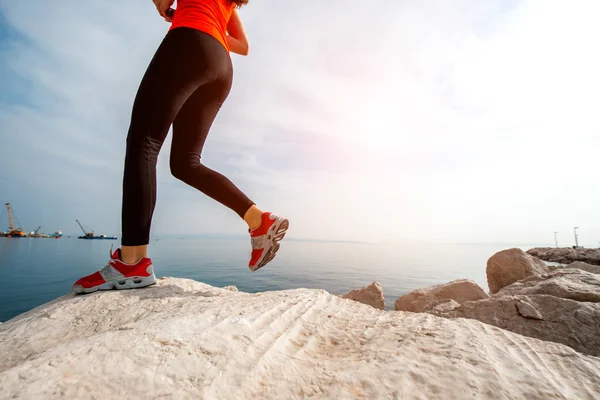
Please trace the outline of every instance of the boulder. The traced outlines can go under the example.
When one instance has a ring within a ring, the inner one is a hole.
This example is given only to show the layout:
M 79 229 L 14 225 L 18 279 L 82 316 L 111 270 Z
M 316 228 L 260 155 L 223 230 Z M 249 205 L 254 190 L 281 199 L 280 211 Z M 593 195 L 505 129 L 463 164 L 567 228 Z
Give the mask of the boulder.
M 417 289 L 398 298 L 395 303 L 395 310 L 400 311 L 422 312 L 453 299 L 458 304 L 468 301 L 484 299 L 489 297 L 481 287 L 471 280 L 461 279 L 444 284 L 433 286 L 423 289 Z
M 575 249 L 573 248 L 560 248 L 545 247 L 541 248 L 533 248 L 528 250 L 527 253 L 533 256 L 546 261 L 568 264 L 577 261 L 584 262 L 588 264 L 600 266 L 600 249 L 582 248 Z
M 454 399 L 597 399 L 600 382 L 600 358 L 581 354 L 566 346 L 522 336 L 469 319 L 446 319 L 427 314 L 381 311 L 314 289 L 301 289 L 255 293 L 235 293 L 189 280 L 166 278 L 145 289 L 101 292 L 83 296 L 67 295 L 14 318 L 0 325 L 0 398 L 41 399 L 95 399 L 104 398 L 149 399 L 285 399 L 308 398 L 331 399 L 431 399 L 435 398 Z M 587 337 L 581 332 L 574 332 L 584 344 Z M 578 315 L 566 312 L 570 321 Z M 547 322 L 527 319 L 531 324 Z M 588 344 L 598 343 L 600 334 Z M 538 303 L 527 301 L 539 310 Z M 598 303 L 576 303 L 594 306 Z M 552 316 L 542 311 L 545 319 Z
M 228 290 L 232 292 L 239 292 L 238 288 L 237 287 L 233 285 L 231 285 L 223 287 L 223 289 Z
M 432 313 L 439 312 L 444 312 L 452 310 L 460 305 L 459 303 L 454 300 L 441 300 L 441 301 L 434 303 L 427 307 L 425 307 L 423 311 L 426 312 L 432 311 Z
M 584 262 L 576 261 L 577 262 L 573 262 L 563 268 L 574 269 L 578 269 L 592 273 L 599 274 L 600 274 L 600 266 L 596 265 L 592 265 Z
M 430 313 L 448 318 L 465 318 L 474 319 L 522 335 L 569 346 L 579 352 L 598 357 L 600 352 L 600 303 L 580 302 L 574 300 L 547 295 L 537 295 L 494 296 L 488 299 L 474 302 L 466 302 L 449 311 L 431 310 Z
M 371 284 L 363 288 L 350 291 L 350 292 L 340 296 L 341 298 L 353 300 L 373 307 L 382 310 L 385 308 L 384 295 L 383 290 L 378 282 L 374 282 Z
M 533 276 L 514 283 L 503 288 L 494 295 L 494 297 L 517 295 L 525 295 L 544 294 L 562 298 L 585 302 L 600 302 L 600 276 L 595 274 L 577 269 L 565 269 L 563 268 L 543 275 Z
M 486 270 L 488 285 L 491 293 L 494 294 L 504 287 L 513 283 L 531 276 L 547 273 L 551 270 L 544 262 L 516 248 L 501 251 L 492 256 L 488 261 Z

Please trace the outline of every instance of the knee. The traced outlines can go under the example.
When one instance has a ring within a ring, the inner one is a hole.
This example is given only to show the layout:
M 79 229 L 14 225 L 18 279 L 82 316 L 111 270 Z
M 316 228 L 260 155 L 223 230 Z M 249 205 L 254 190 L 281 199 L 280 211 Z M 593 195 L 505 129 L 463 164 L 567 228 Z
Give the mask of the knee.
M 180 180 L 186 182 L 188 177 L 193 173 L 191 172 L 201 165 L 198 156 L 194 157 L 190 157 L 172 156 L 170 159 L 170 167 L 171 173 L 175 178 Z
M 178 160 L 172 157 L 170 160 L 170 169 L 171 173 L 175 178 L 180 180 L 185 181 L 185 176 L 187 175 L 187 171 L 188 167 L 180 160 Z
M 139 127 L 132 125 L 129 129 L 126 139 L 126 144 L 127 148 L 138 150 L 138 151 L 155 155 L 158 155 L 162 147 L 164 140 L 164 136 L 161 132 L 151 135 L 148 133 L 148 129 L 143 129 Z

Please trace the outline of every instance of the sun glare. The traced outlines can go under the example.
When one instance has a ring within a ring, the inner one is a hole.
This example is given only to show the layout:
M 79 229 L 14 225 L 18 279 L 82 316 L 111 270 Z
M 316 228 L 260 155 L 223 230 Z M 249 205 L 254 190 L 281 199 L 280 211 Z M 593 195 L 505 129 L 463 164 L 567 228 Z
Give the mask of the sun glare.
M 372 103 L 364 108 L 365 112 L 356 117 L 356 123 L 353 129 L 351 137 L 355 142 L 375 150 L 389 150 L 401 145 L 404 141 L 408 140 L 408 132 L 403 125 L 402 120 L 397 118 L 398 112 L 389 104 L 384 103 Z

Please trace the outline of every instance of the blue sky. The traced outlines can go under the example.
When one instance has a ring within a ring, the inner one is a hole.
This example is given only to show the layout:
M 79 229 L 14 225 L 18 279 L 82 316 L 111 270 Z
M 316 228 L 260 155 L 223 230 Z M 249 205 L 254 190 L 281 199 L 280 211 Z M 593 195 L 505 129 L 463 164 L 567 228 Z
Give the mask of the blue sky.
M 339 1 L 280 2 L 254 1 L 240 11 L 252 44 L 249 57 L 233 56 L 235 73 L 233 90 L 214 124 L 203 154 L 203 162 L 227 175 L 263 208 L 288 216 L 292 222 L 291 236 L 302 238 L 379 241 L 411 241 L 552 243 L 554 230 L 565 244 L 572 244 L 572 226 L 580 226 L 581 241 L 590 246 L 600 243 L 600 211 L 599 160 L 600 58 L 593 49 L 600 31 L 593 17 L 600 7 L 593 0 L 569 2 L 533 0 L 383 2 Z M 0 161 L 0 200 L 11 203 L 23 228 L 78 233 L 76 217 L 98 232 L 120 235 L 121 183 L 125 140 L 133 98 L 145 68 L 168 27 L 149 0 L 86 2 L 29 1 L 0 3 Z M 244 234 L 244 225 L 235 214 L 171 177 L 168 169 L 169 138 L 158 160 L 158 200 L 152 235 L 209 233 Z

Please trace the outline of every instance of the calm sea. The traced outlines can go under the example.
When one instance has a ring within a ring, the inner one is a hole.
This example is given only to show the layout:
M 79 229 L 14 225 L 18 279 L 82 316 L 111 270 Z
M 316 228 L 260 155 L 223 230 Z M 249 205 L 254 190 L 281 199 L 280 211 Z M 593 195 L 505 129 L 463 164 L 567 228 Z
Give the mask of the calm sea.
M 250 240 L 230 239 L 169 239 L 151 242 L 150 252 L 157 276 L 168 276 L 194 279 L 215 286 L 236 285 L 241 291 L 250 292 L 298 288 L 322 288 L 336 295 L 379 281 L 385 292 L 386 308 L 391 309 L 396 298 L 412 290 L 461 278 L 472 279 L 487 291 L 485 268 L 487 259 L 497 251 L 511 247 L 528 248 L 523 246 L 495 245 L 417 244 L 405 245 L 296 241 L 284 240 L 280 251 L 274 261 L 253 274 L 247 269 Z M 111 244 L 118 246 L 120 241 L 84 240 L 64 237 L 60 239 L 0 238 L 0 321 L 5 321 L 69 292 L 73 281 L 102 267 L 107 262 Z

